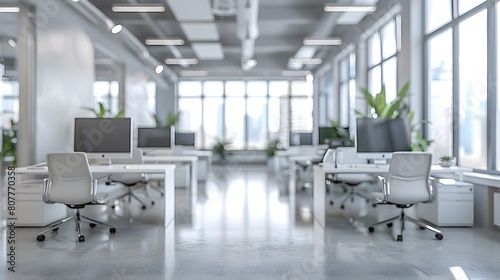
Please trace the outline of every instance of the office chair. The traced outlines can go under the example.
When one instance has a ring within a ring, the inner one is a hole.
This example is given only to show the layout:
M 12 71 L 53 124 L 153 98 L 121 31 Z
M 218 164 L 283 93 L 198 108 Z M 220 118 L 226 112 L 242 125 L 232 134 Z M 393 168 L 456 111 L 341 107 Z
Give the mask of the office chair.
M 146 209 L 146 202 L 138 196 L 132 191 L 136 188 L 143 187 L 149 187 L 149 183 L 148 178 L 146 174 L 140 173 L 123 173 L 121 174 L 113 174 L 109 176 L 107 184 L 114 183 L 119 183 L 127 187 L 128 191 L 125 193 L 113 199 L 115 201 L 119 200 L 127 196 L 130 204 L 132 198 L 133 198 L 140 202 L 143 210 Z M 142 149 L 138 148 L 134 148 L 132 158 L 116 159 L 112 159 L 113 164 L 143 164 L 143 154 Z M 150 199 L 149 202 L 152 206 L 155 204 L 153 200 Z M 111 206 L 111 208 L 115 208 L 114 202 Z
M 66 205 L 72 209 L 76 209 L 75 216 L 66 218 L 52 225 L 47 229 L 39 233 L 37 237 L 37 241 L 44 241 L 45 237 L 44 233 L 50 230 L 57 231 L 59 227 L 73 219 L 76 221 L 76 231 L 78 231 L 78 242 L 84 242 L 85 238 L 81 233 L 80 224 L 84 219 L 90 222 L 90 227 L 95 227 L 97 224 L 109 227 L 110 234 L 116 233 L 116 228 L 110 225 L 84 216 L 80 214 L 80 210 L 87 205 L 104 205 L 103 201 L 108 194 L 97 193 L 97 180 L 94 180 L 89 166 L 86 154 L 82 152 L 69 152 L 67 153 L 51 153 L 47 154 L 47 165 L 49 178 L 44 180 L 43 201 L 48 204 L 57 203 L 61 203 Z
M 443 239 L 442 232 L 438 229 L 425 222 L 414 219 L 406 215 L 404 210 L 412 206 L 417 203 L 429 203 L 434 201 L 434 194 L 430 180 L 430 173 L 432 162 L 432 153 L 424 152 L 395 152 L 392 156 L 388 174 L 384 177 L 379 176 L 383 183 L 383 193 L 377 192 L 372 195 L 378 204 L 392 204 L 401 209 L 400 215 L 394 217 L 374 224 L 369 227 L 369 233 L 374 232 L 374 226 L 386 223 L 390 228 L 392 225 L 392 221 L 399 219 L 401 223 L 401 232 L 397 237 L 397 241 L 403 241 L 403 232 L 405 228 L 405 221 L 409 221 L 420 226 L 421 229 L 428 229 L 436 233 L 435 237 L 439 240 Z
M 345 209 L 345 203 L 349 200 L 354 201 L 355 196 L 363 198 L 368 202 L 371 202 L 371 197 L 367 194 L 364 193 L 357 190 L 357 187 L 364 183 L 368 183 L 373 181 L 374 177 L 369 174 L 335 174 L 333 182 L 339 184 L 343 187 L 344 191 L 347 190 L 347 194 L 343 200 L 340 207 L 341 209 Z M 341 157 L 338 161 L 339 164 L 367 164 L 366 160 L 357 158 L 357 153 L 355 147 L 338 147 L 337 150 L 340 153 Z M 330 200 L 330 204 L 333 205 L 334 204 L 333 200 Z

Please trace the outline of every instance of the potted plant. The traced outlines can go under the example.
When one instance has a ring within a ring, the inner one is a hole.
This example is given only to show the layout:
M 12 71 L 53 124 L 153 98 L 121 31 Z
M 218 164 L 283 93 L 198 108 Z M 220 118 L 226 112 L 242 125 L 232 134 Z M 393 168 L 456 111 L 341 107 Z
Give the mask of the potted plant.
M 16 165 L 17 155 L 17 127 L 18 123 L 11 119 L 10 121 L 11 125 L 10 129 L 3 129 L 2 134 L 2 149 L 0 152 L 0 156 L 3 165 L 4 160 L 9 165 Z
M 227 155 L 230 155 L 231 153 L 232 152 L 228 151 L 227 146 L 231 145 L 233 143 L 229 140 L 227 140 L 219 138 L 215 138 L 215 140 L 211 148 L 214 153 L 220 157 L 221 162 L 225 163 Z
M 443 167 L 450 167 L 455 165 L 454 158 L 453 158 L 449 156 L 443 156 L 441 157 L 440 158 L 440 165 Z
M 163 120 L 156 114 L 152 114 L 153 119 L 154 118 L 156 125 L 156 127 L 169 127 L 176 126 L 178 123 L 180 119 L 180 116 L 181 112 L 175 113 L 171 113 L 170 112 L 165 120 Z
M 104 118 L 109 117 L 109 115 L 111 112 L 111 110 L 105 108 L 104 104 L 102 102 L 98 102 L 98 108 L 100 109 L 96 110 L 95 108 L 89 107 L 83 107 L 81 108 L 90 111 L 94 113 L 96 118 Z M 115 115 L 111 117 L 114 118 L 121 118 L 125 115 L 124 114 L 123 110 L 121 110 Z

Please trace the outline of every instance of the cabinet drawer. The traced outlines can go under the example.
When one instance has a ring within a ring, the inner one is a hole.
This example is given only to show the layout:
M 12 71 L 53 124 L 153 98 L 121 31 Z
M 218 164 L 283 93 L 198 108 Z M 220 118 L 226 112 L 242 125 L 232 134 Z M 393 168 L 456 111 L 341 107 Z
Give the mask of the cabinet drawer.
M 467 193 L 438 193 L 436 199 L 436 200 L 443 201 L 473 201 L 474 199 L 473 193 L 471 192 Z
M 437 191 L 440 193 L 473 193 L 474 189 L 473 185 L 457 185 L 459 186 L 451 185 L 443 185 L 439 184 L 437 188 Z

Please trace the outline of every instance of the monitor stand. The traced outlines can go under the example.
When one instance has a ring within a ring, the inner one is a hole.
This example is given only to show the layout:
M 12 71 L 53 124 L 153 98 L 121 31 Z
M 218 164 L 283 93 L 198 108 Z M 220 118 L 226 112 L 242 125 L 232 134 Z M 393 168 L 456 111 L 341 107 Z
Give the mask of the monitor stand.
M 383 165 L 387 164 L 387 159 L 374 159 L 373 162 L 373 164 Z
M 103 166 L 107 166 L 112 165 L 111 159 L 109 158 L 102 158 L 98 159 L 89 159 L 89 165 L 96 166 L 96 165 Z

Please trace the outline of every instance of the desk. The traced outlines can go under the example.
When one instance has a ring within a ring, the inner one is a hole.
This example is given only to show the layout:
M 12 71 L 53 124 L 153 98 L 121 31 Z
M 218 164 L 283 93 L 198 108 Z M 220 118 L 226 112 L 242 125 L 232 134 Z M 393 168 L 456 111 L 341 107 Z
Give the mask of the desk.
M 122 165 L 96 166 L 90 166 L 90 169 L 93 175 L 94 179 L 99 179 L 107 176 L 110 174 L 137 173 L 159 174 L 164 176 L 165 195 L 164 196 L 165 203 L 164 220 L 164 225 L 165 229 L 174 219 L 175 215 L 175 193 L 174 176 L 175 165 L 167 164 L 162 165 L 140 164 L 129 164 L 125 165 L 121 164 Z M 48 176 L 48 172 L 47 167 L 39 167 L 30 166 L 26 167 L 21 167 L 16 169 L 16 181 L 21 182 L 19 176 L 26 175 L 37 175 Z M 40 193 L 40 200 L 42 197 Z
M 189 168 L 189 177 L 190 177 L 188 185 L 188 192 L 190 195 L 190 205 L 196 205 L 198 188 L 197 181 L 197 168 L 198 156 L 186 156 L 170 155 L 168 156 L 144 156 L 143 159 L 144 163 L 159 164 L 164 164 L 171 163 L 175 164 L 179 163 L 184 164 L 188 164 Z
M 350 165 L 339 165 L 337 169 L 336 167 L 330 164 L 328 165 L 317 165 L 313 167 L 314 172 L 313 191 L 313 211 L 314 217 L 322 227 L 325 227 L 326 193 L 325 182 L 325 174 L 348 173 L 365 173 L 377 175 L 382 175 L 387 173 L 389 169 L 389 165 L 382 165 L 375 167 L 371 167 L 360 165 L 359 167 Z M 431 169 L 431 175 L 457 173 L 461 181 L 463 178 L 463 172 L 472 172 L 472 168 L 464 167 L 456 167 L 444 168 L 434 164 Z
M 172 150 L 164 149 L 156 149 L 158 150 L 153 150 L 146 152 L 146 156 L 156 157 L 157 156 L 194 156 L 198 157 L 198 163 L 201 163 L 201 161 L 205 161 L 205 165 L 202 169 L 203 165 L 199 165 L 199 167 L 197 170 L 197 179 L 200 181 L 205 181 L 212 168 L 212 162 L 213 152 L 211 151 L 202 150 L 182 149 L 176 149 Z

